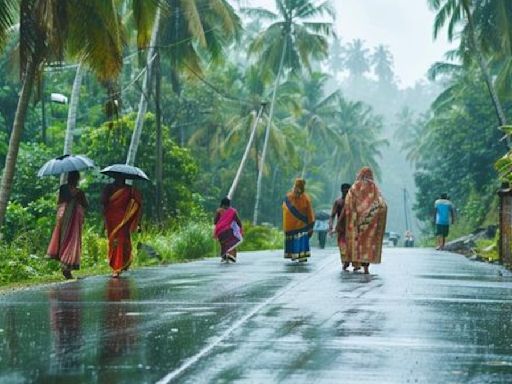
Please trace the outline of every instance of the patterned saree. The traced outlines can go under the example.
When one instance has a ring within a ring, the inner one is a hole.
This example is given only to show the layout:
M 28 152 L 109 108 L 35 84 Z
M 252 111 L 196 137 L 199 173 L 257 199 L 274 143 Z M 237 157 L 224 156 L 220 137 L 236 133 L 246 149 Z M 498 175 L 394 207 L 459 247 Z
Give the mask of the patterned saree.
M 346 243 L 343 252 L 346 256 L 346 260 L 362 263 L 372 263 L 376 264 L 381 262 L 382 244 L 386 222 L 387 208 L 386 204 L 380 192 L 373 179 L 373 174 L 370 168 L 365 167 L 360 170 L 355 182 L 350 189 L 346 197 L 344 211 L 345 219 Z

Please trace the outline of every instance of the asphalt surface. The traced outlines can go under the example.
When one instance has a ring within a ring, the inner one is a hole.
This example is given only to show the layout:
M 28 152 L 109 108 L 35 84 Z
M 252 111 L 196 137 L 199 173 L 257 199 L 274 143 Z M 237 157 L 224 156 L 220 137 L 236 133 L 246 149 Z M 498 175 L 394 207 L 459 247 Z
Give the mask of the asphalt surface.
M 425 249 L 385 248 L 382 264 L 370 266 L 370 275 L 342 271 L 336 249 L 314 250 L 310 262 L 300 265 L 284 260 L 281 251 L 242 253 L 237 264 L 222 265 L 218 259 L 133 271 L 118 279 L 102 276 L 38 287 L 0 295 L 0 383 L 372 383 L 512 383 L 512 274 L 502 267 L 469 260 L 459 255 Z

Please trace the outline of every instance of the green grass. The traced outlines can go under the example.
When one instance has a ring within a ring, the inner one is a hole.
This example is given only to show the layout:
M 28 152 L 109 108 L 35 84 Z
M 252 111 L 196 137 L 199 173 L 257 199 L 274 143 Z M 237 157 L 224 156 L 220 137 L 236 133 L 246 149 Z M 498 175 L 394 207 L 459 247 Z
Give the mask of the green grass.
M 132 235 L 133 268 L 178 263 L 201 259 L 215 256 L 219 254 L 219 244 L 212 236 L 212 225 L 200 222 L 194 222 L 175 226 L 164 230 L 150 229 L 141 233 L 136 233 Z M 59 263 L 45 257 L 45 244 L 41 244 L 39 250 L 34 251 L 34 241 L 26 236 L 20 236 L 9 244 L 0 244 L 0 292 L 39 284 L 63 281 Z M 97 275 L 107 275 L 111 272 L 107 258 L 107 240 L 105 235 L 96 228 L 92 226 L 84 229 L 82 236 L 82 249 L 81 270 L 73 271 L 73 275 L 78 278 Z M 283 237 L 281 230 L 267 226 L 254 226 L 244 223 L 245 238 L 240 251 L 274 249 L 282 247 Z

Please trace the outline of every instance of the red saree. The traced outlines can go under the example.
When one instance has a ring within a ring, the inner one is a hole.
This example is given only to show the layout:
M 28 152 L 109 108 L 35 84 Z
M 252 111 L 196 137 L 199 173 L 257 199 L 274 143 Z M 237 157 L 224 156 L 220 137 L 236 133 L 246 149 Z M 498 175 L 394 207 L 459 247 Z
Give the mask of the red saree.
M 69 270 L 73 269 L 77 270 L 80 266 L 81 250 L 81 235 L 84 218 L 84 210 L 76 197 L 67 202 L 63 202 L 58 205 L 56 223 L 47 251 L 47 255 L 53 259 L 60 260 L 61 264 Z
M 380 192 L 373 179 L 373 174 L 370 168 L 364 167 L 360 171 L 356 178 L 356 182 L 351 187 L 346 197 L 344 210 L 345 220 L 346 243 L 343 252 L 347 257 L 343 260 L 362 263 L 381 263 L 382 243 L 386 222 L 387 206 Z
M 109 259 L 109 263 L 114 273 L 119 273 L 124 270 L 128 269 L 132 261 L 131 232 L 135 231 L 138 225 L 141 212 L 142 200 L 140 193 L 135 188 L 128 186 L 124 186 L 114 191 L 114 192 L 106 198 L 104 214 L 105 214 L 105 222 L 108 236 L 109 248 L 108 255 Z

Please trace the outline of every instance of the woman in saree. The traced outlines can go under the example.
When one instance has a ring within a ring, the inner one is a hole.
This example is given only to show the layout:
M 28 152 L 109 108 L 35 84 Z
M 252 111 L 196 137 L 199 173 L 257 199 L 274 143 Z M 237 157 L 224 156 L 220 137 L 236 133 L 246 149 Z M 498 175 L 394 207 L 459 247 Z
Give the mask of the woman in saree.
M 369 274 L 369 263 L 377 264 L 381 262 L 382 245 L 384 232 L 386 223 L 387 206 L 377 186 L 374 181 L 372 170 L 368 167 L 363 167 L 359 172 L 354 183 L 349 190 L 346 197 L 344 207 L 346 239 L 344 254 L 353 262 L 360 263 L 364 268 L 364 273 Z
M 283 224 L 285 235 L 285 242 L 284 257 L 300 262 L 306 262 L 310 254 L 310 249 L 309 240 L 313 233 L 314 219 L 314 214 L 310 197 L 305 192 L 305 180 L 301 178 L 297 178 L 291 191 L 287 193 L 282 205 L 283 215 Z
M 108 237 L 108 252 L 109 264 L 112 269 L 112 277 L 117 278 L 122 272 L 128 269 L 132 261 L 132 256 L 131 233 L 135 231 L 138 227 L 142 211 L 142 198 L 140 192 L 135 188 L 125 183 L 125 177 L 121 174 L 115 176 L 114 182 L 106 186 L 103 192 L 102 199 L 105 224 Z
M 236 248 L 243 240 L 243 231 L 242 224 L 235 209 L 230 206 L 231 202 L 229 198 L 227 196 L 221 200 L 220 206 L 217 210 L 214 220 L 215 227 L 214 232 L 214 237 L 219 241 L 221 248 L 221 262 L 236 262 L 237 251 Z
M 55 259 L 60 261 L 62 273 L 66 279 L 73 279 L 71 271 L 79 269 L 81 256 L 81 236 L 84 217 L 84 211 L 88 206 L 84 192 L 79 189 L 78 186 L 80 175 L 78 171 L 73 171 L 68 173 L 68 183 L 60 186 L 59 190 L 56 220 L 56 224 L 51 237 L 47 252 L 48 257 Z

